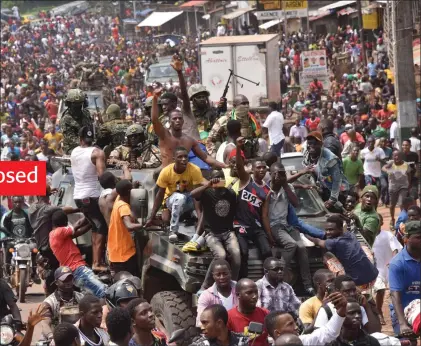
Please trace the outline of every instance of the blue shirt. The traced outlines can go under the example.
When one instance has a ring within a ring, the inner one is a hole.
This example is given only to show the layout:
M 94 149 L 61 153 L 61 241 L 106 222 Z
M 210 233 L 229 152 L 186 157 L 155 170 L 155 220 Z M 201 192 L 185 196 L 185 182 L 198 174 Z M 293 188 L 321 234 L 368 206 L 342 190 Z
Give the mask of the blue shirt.
M 368 68 L 369 76 L 375 76 L 377 75 L 376 70 L 377 64 L 375 63 L 368 63 L 367 68 Z
M 412 258 L 405 247 L 405 248 L 392 259 L 389 266 L 389 283 L 391 291 L 397 291 L 401 292 L 403 309 L 404 308 L 409 305 L 412 300 L 421 298 L 421 292 L 420 288 L 421 282 L 421 269 L 420 262 Z
M 406 210 L 401 210 L 401 211 L 396 222 L 395 227 L 396 234 L 398 233 L 399 229 L 401 223 L 405 223 L 408 219 L 408 215 Z
M 367 284 L 373 281 L 377 278 L 378 272 L 377 268 L 372 264 L 364 252 L 359 242 L 353 233 L 345 232 L 344 234 L 336 238 L 326 240 L 325 243 L 326 249 L 334 254 L 342 264 L 347 275 L 351 276 L 357 286 Z

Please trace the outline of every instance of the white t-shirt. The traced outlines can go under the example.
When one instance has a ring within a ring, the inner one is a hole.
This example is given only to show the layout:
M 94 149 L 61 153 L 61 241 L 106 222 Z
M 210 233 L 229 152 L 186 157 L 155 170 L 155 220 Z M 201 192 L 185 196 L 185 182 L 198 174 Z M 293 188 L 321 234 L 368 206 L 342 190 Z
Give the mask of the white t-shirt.
M 41 152 L 36 155 L 39 161 L 48 161 L 48 157 L 46 156 Z
M 322 306 L 318 311 L 314 325 L 315 328 L 320 328 L 326 326 L 329 320 L 326 311 Z M 368 318 L 365 309 L 361 306 L 362 321 L 362 325 L 365 326 L 368 322 Z M 328 305 L 332 312 L 332 314 L 336 312 L 336 310 L 333 304 L 331 303 L 326 304 Z
M 393 140 L 397 138 L 398 123 L 395 121 L 394 121 L 391 126 L 390 131 L 390 140 Z
M 417 153 L 421 150 L 421 142 L 418 138 L 412 137 L 410 139 L 411 143 L 411 147 L 410 151 Z
M 232 292 L 228 297 L 223 296 L 219 291 L 218 294 L 218 295 L 221 300 L 222 304 L 225 308 L 228 311 L 234 307 L 233 302 Z
M 387 266 L 390 262 L 393 257 L 393 251 L 397 250 L 401 251 L 403 247 L 402 246 L 394 235 L 390 231 L 381 230 L 379 234 L 376 237 L 373 245 L 373 249 L 374 255 L 376 259 L 376 266 L 379 272 L 379 275 L 383 280 L 388 281 L 388 270 Z
M 282 114 L 283 113 L 281 113 L 277 111 L 272 111 L 268 116 L 265 121 L 263 125 L 264 128 L 265 126 L 268 130 L 269 138 L 272 145 L 277 144 L 283 139 L 285 138 L 283 131 L 284 118 Z
M 373 177 L 379 178 L 381 175 L 381 162 L 377 160 L 377 158 L 381 159 L 385 159 L 386 157 L 385 153 L 384 153 L 383 149 L 379 148 L 380 147 L 375 147 L 372 152 L 367 148 L 363 149 L 361 152 L 361 157 L 364 161 L 364 175 L 370 175 Z

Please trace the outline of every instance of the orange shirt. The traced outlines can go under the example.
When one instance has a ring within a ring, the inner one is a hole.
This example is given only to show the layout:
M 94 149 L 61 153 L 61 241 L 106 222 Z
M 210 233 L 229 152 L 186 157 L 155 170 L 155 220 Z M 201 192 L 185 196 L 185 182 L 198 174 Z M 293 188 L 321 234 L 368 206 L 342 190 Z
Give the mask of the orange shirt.
M 135 255 L 136 251 L 135 244 L 130 233 L 125 226 L 123 222 L 123 216 L 131 216 L 131 212 L 129 204 L 121 200 L 117 197 L 112 210 L 110 218 L 108 239 L 107 248 L 110 262 L 115 262 L 120 263 L 125 262 Z

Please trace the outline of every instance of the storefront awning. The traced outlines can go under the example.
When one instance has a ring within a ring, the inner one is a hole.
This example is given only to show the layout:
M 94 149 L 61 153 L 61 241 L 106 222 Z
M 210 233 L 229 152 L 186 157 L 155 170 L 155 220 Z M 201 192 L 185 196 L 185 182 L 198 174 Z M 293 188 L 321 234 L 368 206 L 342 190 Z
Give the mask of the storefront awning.
M 246 8 L 244 9 L 239 9 L 230 13 L 226 14 L 223 15 L 222 18 L 227 20 L 231 20 L 236 18 L 252 10 L 252 8 Z
M 262 29 L 266 30 L 271 27 L 280 23 L 284 20 L 282 19 L 275 19 L 273 20 L 272 20 L 268 22 L 264 23 L 260 25 L 259 26 L 260 29 Z
M 349 15 L 350 14 L 357 12 L 357 9 L 349 7 L 346 8 L 341 10 L 337 12 L 337 16 Z
M 183 13 L 183 11 L 178 11 L 180 12 L 154 12 L 147 18 L 137 25 L 139 27 L 156 27 L 160 26 L 164 24 Z
M 205 5 L 208 1 L 209 0 L 192 0 L 194 1 L 189 1 L 179 6 L 181 8 L 198 7 Z
M 340 7 L 346 6 L 351 4 L 356 3 L 356 0 L 344 0 L 342 1 L 338 1 L 329 5 L 319 8 L 319 11 L 324 12 L 324 11 L 333 10 Z
M 327 16 L 331 15 L 331 12 L 329 11 L 322 12 L 318 11 L 320 12 L 316 15 L 312 16 L 309 17 L 309 21 L 311 22 L 322 18 Z

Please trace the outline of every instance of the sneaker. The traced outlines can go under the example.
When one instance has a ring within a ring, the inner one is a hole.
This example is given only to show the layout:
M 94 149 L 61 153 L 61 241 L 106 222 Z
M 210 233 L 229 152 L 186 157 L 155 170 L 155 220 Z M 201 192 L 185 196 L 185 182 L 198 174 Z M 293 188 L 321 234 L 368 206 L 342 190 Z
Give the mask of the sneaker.
M 177 233 L 171 232 L 170 231 L 169 237 L 169 241 L 172 243 L 174 243 L 178 241 L 178 238 Z
M 182 247 L 182 251 L 186 253 L 191 252 L 197 251 L 198 250 L 197 247 L 198 244 L 194 241 L 189 241 Z

